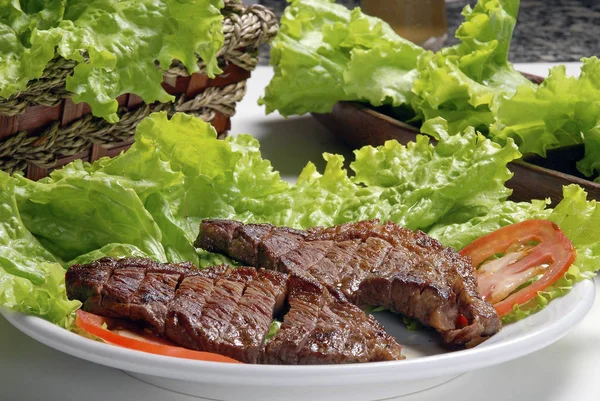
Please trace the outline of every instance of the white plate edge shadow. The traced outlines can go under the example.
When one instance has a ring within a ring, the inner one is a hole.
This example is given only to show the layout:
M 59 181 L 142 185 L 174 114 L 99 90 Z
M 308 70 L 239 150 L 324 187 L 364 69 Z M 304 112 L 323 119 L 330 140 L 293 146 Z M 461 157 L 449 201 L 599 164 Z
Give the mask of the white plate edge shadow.
M 237 384 L 251 386 L 296 386 L 301 385 L 324 386 L 367 383 L 383 383 L 391 380 L 398 381 L 423 380 L 458 374 L 499 364 L 531 353 L 550 345 L 564 336 L 587 315 L 593 304 L 597 292 L 593 280 L 584 280 L 576 285 L 568 294 L 554 300 L 543 310 L 512 325 L 529 325 L 537 319 L 542 320 L 554 314 L 559 316 L 512 338 L 497 340 L 493 338 L 475 348 L 444 354 L 391 362 L 379 362 L 363 364 L 311 366 L 284 366 L 235 364 L 207 362 L 160 356 L 127 349 L 87 339 L 35 316 L 30 316 L 0 308 L 0 312 L 14 327 L 39 342 L 64 353 L 99 364 L 136 373 L 164 378 L 227 385 L 234 376 Z M 568 311 L 556 313 L 561 307 Z

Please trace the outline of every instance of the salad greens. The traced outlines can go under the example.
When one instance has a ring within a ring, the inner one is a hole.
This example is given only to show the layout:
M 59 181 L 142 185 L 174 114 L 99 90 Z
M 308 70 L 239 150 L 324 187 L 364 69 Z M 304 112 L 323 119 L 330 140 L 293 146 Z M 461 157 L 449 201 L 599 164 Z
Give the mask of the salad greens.
M 503 145 L 508 137 L 513 139 L 522 153 L 534 153 L 545 156 L 548 149 L 584 143 L 586 157 L 578 163 L 579 170 L 588 177 L 596 176 L 600 169 L 600 61 L 595 57 L 584 59 L 580 79 L 566 76 L 564 67 L 555 67 L 541 85 L 534 84 L 517 72 L 508 60 L 508 52 L 519 8 L 519 0 L 479 0 L 474 7 L 466 6 L 463 11 L 464 21 L 455 34 L 460 43 L 434 53 L 412 45 L 394 33 L 385 22 L 365 15 L 358 9 L 350 11 L 332 1 L 288 0 L 290 4 L 282 18 L 280 32 L 272 44 L 272 59 L 275 75 L 260 102 L 266 105 L 267 112 L 278 111 L 283 115 L 330 112 L 337 101 L 362 101 L 377 106 L 384 104 L 403 107 L 402 113 L 409 123 L 417 124 L 439 116 L 446 119 L 450 134 L 458 133 L 471 126 Z M 375 36 L 365 32 L 366 20 L 374 33 L 383 32 Z M 405 107 L 412 111 L 407 115 Z
M 511 175 L 506 165 L 521 155 L 509 137 L 504 146 L 490 141 L 471 128 L 458 135 L 448 135 L 447 124 L 441 119 L 430 120 L 423 129 L 438 139 L 438 145 L 432 145 L 428 136 L 422 135 L 406 146 L 391 141 L 377 148 L 368 146 L 358 150 L 348 172 L 344 167 L 342 155 L 324 154 L 327 164 L 321 173 L 309 162 L 294 185 L 282 180 L 269 161 L 262 159 L 257 141 L 246 134 L 217 141 L 215 130 L 208 123 L 184 114 L 176 114 L 170 121 L 164 113 L 155 113 L 138 125 L 135 144 L 128 151 L 113 159 L 104 158 L 92 164 L 75 161 L 38 182 L 0 172 L 0 305 L 39 316 L 69 328 L 79 303 L 66 300 L 64 290 L 64 269 L 74 263 L 84 263 L 105 256 L 146 256 L 161 261 L 192 261 L 201 267 L 226 261 L 222 256 L 196 251 L 193 246 L 202 218 L 230 218 L 248 222 L 264 222 L 301 228 L 374 218 L 390 220 L 414 229 L 424 230 L 446 245 L 461 248 L 476 238 L 507 224 L 529 218 L 550 218 L 560 226 L 576 246 L 579 256 L 567 275 L 560 283 L 549 288 L 534 302 L 510 315 L 514 320 L 542 307 L 551 299 L 568 291 L 575 282 L 591 275 L 600 266 L 599 211 L 595 201 L 586 201 L 584 192 L 576 186 L 566 187 L 563 201 L 552 211 L 545 202 L 515 203 L 506 200 L 510 192 L 503 184 Z
M 309 112 L 328 112 L 338 100 L 364 100 L 376 105 L 387 103 L 398 105 L 409 102 L 412 96 L 411 92 L 417 60 L 424 50 L 399 36 L 382 20 L 362 14 L 358 8 L 351 12 L 343 6 L 320 0 L 305 0 L 300 2 L 294 2 L 285 10 L 277 38 L 272 44 L 271 58 L 275 71 L 275 77 L 268 87 L 261 102 L 265 104 L 268 112 L 278 110 L 282 115 L 301 114 Z
M 0 305 L 42 317 L 62 326 L 68 326 L 72 321 L 71 312 L 80 306 L 79 301 L 69 301 L 66 297 L 64 282 L 65 272 L 58 259 L 46 249 L 39 242 L 25 226 L 21 218 L 15 198 L 15 180 L 4 173 L 0 174 Z
M 194 1 L 172 0 L 72 0 L 2 1 L 0 5 L 0 96 L 7 98 L 25 89 L 29 81 L 40 77 L 47 63 L 56 55 L 79 62 L 72 75 L 67 77 L 66 89 L 74 94 L 73 101 L 89 103 L 94 115 L 113 123 L 118 121 L 116 96 L 126 93 L 135 93 L 147 103 L 156 101 L 167 102 L 174 99 L 161 88 L 162 69 L 167 69 L 174 59 L 180 60 L 190 72 L 198 71 L 196 54 L 206 62 L 208 76 L 220 73 L 215 54 L 223 45 L 222 16 L 220 12 L 224 0 L 200 0 Z

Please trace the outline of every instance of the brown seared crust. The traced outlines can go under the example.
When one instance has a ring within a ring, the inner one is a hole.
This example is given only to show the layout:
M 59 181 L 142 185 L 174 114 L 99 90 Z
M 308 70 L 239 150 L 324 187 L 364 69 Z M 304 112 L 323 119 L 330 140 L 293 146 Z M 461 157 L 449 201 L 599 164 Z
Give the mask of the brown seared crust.
M 187 348 L 221 354 L 248 363 L 325 364 L 401 359 L 400 347 L 375 320 L 347 301 L 341 293 L 330 294 L 321 284 L 310 278 L 248 267 L 216 266 L 201 270 L 192 268 L 190 264 L 180 265 L 160 264 L 147 259 L 116 259 L 106 258 L 87 265 L 73 265 L 66 274 L 67 292 L 70 298 L 82 300 L 86 310 L 102 315 L 133 321 L 159 335 Z M 290 308 L 284 319 L 283 330 L 266 344 L 266 336 L 274 316 L 283 312 L 286 302 Z
M 420 231 L 408 230 L 390 222 L 383 224 L 378 220 L 370 220 L 324 228 L 319 227 L 303 231 L 275 227 L 267 224 L 243 226 L 238 222 L 223 220 L 204 220 L 201 225 L 197 246 L 214 246 L 208 250 L 224 253 L 234 258 L 244 257 L 241 261 L 300 276 L 306 279 L 313 279 L 323 284 L 333 293 L 340 293 L 354 304 L 384 306 L 410 317 L 416 318 L 425 325 L 435 328 L 446 343 L 473 345 L 481 342 L 501 329 L 501 322 L 493 307 L 479 296 L 476 278 L 469 260 Z M 459 315 L 465 316 L 469 323 L 466 327 L 456 327 Z M 212 245 L 226 243 L 228 237 L 234 241 L 222 249 Z M 227 232 L 227 238 L 212 238 L 222 232 Z
M 403 359 L 400 346 L 383 328 L 375 319 L 344 299 L 335 298 L 319 283 L 313 279 L 291 274 L 289 281 L 290 292 L 288 298 L 290 310 L 286 315 L 279 331 L 267 344 L 263 356 L 262 362 L 272 364 L 334 364 L 367 362 Z
M 110 258 L 103 258 L 86 265 L 74 265 L 69 268 L 65 276 L 67 296 L 71 299 L 77 299 L 82 301 L 84 310 L 110 317 L 125 317 L 136 320 L 135 315 L 139 310 L 134 310 L 134 318 L 131 317 L 131 305 L 144 304 L 153 305 L 157 300 L 161 302 L 171 297 L 178 282 L 183 274 L 194 274 L 190 264 L 160 264 L 149 259 L 135 258 L 114 259 Z M 152 294 L 146 293 L 150 284 L 156 285 L 157 292 L 152 290 Z M 164 283 L 155 274 L 164 274 L 169 275 Z M 149 323 L 154 325 L 159 323 Z
M 202 248 L 215 253 L 218 249 L 223 250 L 228 249 L 233 239 L 233 235 L 237 228 L 241 227 L 242 223 L 230 220 L 226 220 L 212 219 L 210 225 L 206 225 L 204 228 L 203 235 L 198 237 L 194 245 L 198 248 Z
M 199 349 L 197 328 L 201 326 L 200 320 L 202 316 L 203 309 L 208 299 L 212 294 L 214 285 L 214 278 L 206 276 L 188 276 L 183 279 L 179 287 L 173 300 L 169 303 L 165 327 L 165 336 L 175 343 L 190 349 Z
M 256 364 L 264 346 L 266 335 L 273 319 L 273 315 L 278 313 L 283 305 L 283 301 L 287 292 L 287 276 L 279 273 L 260 270 L 254 280 L 248 284 L 239 302 L 228 327 L 221 337 L 218 349 L 219 354 L 234 356 L 237 359 Z

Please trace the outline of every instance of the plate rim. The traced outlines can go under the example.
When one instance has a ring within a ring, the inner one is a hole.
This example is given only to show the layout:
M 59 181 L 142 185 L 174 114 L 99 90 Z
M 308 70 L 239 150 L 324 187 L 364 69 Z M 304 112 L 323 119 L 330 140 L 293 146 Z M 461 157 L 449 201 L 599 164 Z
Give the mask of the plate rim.
M 499 364 L 535 352 L 559 340 L 578 324 L 589 312 L 595 300 L 596 286 L 594 280 L 586 279 L 576 284 L 570 292 L 554 301 L 567 297 L 579 297 L 574 308 L 558 318 L 512 338 L 470 349 L 400 361 L 381 362 L 341 365 L 317 365 L 303 366 L 234 364 L 192 360 L 156 355 L 124 348 L 92 340 L 69 331 L 39 317 L 0 308 L 0 312 L 11 325 L 40 343 L 72 356 L 109 367 L 158 377 L 203 383 L 230 384 L 232 374 L 238 385 L 259 386 L 296 386 L 300 385 L 325 386 L 336 384 L 361 382 L 378 383 L 388 382 L 392 376 L 395 381 L 422 380 L 462 373 Z M 536 313 L 551 313 L 548 307 Z M 513 324 L 526 322 L 527 318 Z

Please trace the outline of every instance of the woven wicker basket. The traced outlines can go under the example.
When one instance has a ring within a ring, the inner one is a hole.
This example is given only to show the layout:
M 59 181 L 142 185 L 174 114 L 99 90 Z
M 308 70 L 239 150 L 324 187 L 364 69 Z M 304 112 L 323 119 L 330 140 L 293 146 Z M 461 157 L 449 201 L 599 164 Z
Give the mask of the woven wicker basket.
M 200 72 L 189 75 L 182 64 L 175 62 L 164 75 L 162 87 L 176 98 L 175 102 L 146 104 L 137 96 L 128 94 L 118 97 L 120 122 L 113 124 L 108 123 L 103 119 L 92 116 L 88 105 L 84 103 L 74 104 L 65 88 L 66 77 L 71 74 L 76 62 L 57 57 L 48 63 L 41 79 L 30 81 L 25 91 L 7 99 L 0 98 L 0 169 L 10 173 L 23 172 L 28 178 L 36 180 L 46 176 L 53 170 L 76 159 L 94 161 L 103 156 L 114 156 L 131 146 L 136 125 L 150 113 L 155 111 L 184 112 L 197 116 L 212 124 L 220 135 L 224 136 L 230 127 L 230 118 L 235 112 L 236 103 L 244 96 L 246 87 L 245 82 L 257 64 L 258 48 L 261 44 L 269 42 L 277 32 L 277 19 L 271 11 L 260 5 L 245 6 L 233 0 L 226 0 L 222 12 L 224 16 L 223 29 L 225 41 L 217 56 L 223 73 L 210 80 L 204 73 L 205 65 L 199 60 Z

